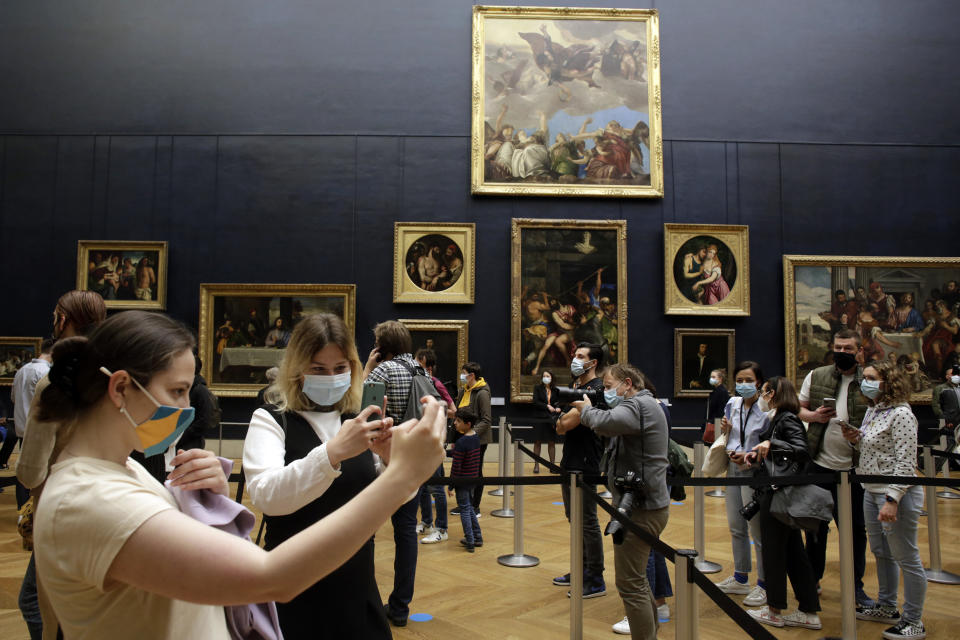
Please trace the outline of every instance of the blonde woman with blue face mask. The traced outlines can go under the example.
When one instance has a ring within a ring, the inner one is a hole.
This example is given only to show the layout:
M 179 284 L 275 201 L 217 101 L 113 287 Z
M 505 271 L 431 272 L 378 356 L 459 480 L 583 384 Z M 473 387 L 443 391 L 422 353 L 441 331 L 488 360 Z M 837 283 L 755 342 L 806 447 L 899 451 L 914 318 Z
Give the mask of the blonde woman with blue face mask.
M 251 502 L 266 515 L 265 549 L 270 550 L 340 507 L 376 478 L 382 463 L 376 454 L 380 431 L 379 408 L 365 407 L 355 419 L 345 419 L 345 415 L 359 410 L 363 368 L 351 335 L 340 318 L 331 314 L 315 314 L 300 321 L 291 335 L 276 382 L 264 393 L 268 404 L 254 411 L 244 445 L 243 466 Z M 339 638 L 348 637 L 391 638 L 374 575 L 374 544 L 371 538 L 345 566 L 288 603 L 277 603 L 281 629 L 286 637 Z M 318 612 L 328 611 L 331 616 L 318 619 Z

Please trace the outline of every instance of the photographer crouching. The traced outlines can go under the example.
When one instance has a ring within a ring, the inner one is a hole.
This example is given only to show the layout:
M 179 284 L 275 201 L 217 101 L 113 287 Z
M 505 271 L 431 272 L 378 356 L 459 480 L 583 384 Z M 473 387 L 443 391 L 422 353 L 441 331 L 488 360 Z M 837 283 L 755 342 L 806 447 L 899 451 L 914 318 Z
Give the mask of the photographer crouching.
M 616 364 L 607 368 L 603 380 L 605 401 L 610 410 L 598 410 L 587 397 L 573 404 L 580 417 L 580 422 L 598 434 L 609 438 L 604 457 L 605 469 L 615 505 L 635 524 L 657 538 L 667 524 L 670 498 L 666 482 L 668 439 L 668 427 L 665 414 L 651 392 L 644 388 L 640 371 L 628 364 Z M 654 599 L 645 573 L 651 546 L 613 520 L 605 532 L 613 536 L 616 585 L 623 602 L 633 640 L 655 638 L 659 626 Z

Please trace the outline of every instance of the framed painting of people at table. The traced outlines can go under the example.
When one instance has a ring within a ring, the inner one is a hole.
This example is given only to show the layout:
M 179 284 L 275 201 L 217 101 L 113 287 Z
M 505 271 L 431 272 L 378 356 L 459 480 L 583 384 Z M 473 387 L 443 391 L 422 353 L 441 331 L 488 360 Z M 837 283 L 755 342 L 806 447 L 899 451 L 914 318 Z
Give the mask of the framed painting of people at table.
M 442 223 L 396 222 L 394 244 L 394 291 L 393 302 L 398 303 L 451 303 L 472 304 L 474 300 L 475 274 L 475 223 Z
M 711 372 L 723 368 L 728 375 L 732 373 L 735 365 L 735 329 L 694 329 L 674 328 L 674 396 L 679 397 L 708 397 L 712 389 L 710 384 Z
M 907 374 L 912 391 L 911 403 L 929 403 L 934 388 L 944 381 L 945 370 L 960 364 L 960 257 L 878 257 L 785 255 L 783 259 L 786 362 L 789 376 L 801 382 L 809 371 L 832 362 L 832 336 L 842 328 L 859 332 L 862 349 L 857 359 L 863 363 L 884 360 L 897 363 Z
M 611 220 L 512 219 L 511 283 L 511 402 L 531 402 L 534 388 L 546 368 L 553 371 L 557 381 L 570 381 L 569 366 L 578 344 L 601 344 L 608 363 L 625 362 L 627 354 L 626 220 Z
M 355 315 L 355 284 L 201 284 L 201 296 L 199 334 L 199 351 L 203 364 L 203 373 L 211 390 L 219 396 L 253 397 L 267 384 L 266 371 L 280 364 L 293 330 L 302 318 L 315 313 L 332 313 L 342 318 L 350 331 L 354 333 Z
M 0 337 L 0 386 L 11 385 L 18 370 L 40 354 L 42 338 L 38 337 L 6 337 Z
M 436 364 L 434 374 L 448 389 L 454 397 L 459 379 L 459 373 L 468 360 L 469 320 L 401 319 L 399 321 L 407 327 L 411 333 L 414 355 L 420 349 L 432 349 L 436 356 Z
M 749 231 L 746 225 L 703 225 L 666 223 L 664 229 L 665 314 L 672 315 L 749 316 L 750 311 Z
M 166 241 L 107 241 L 79 240 L 78 247 L 76 289 L 94 291 L 102 296 L 108 309 L 133 309 L 162 310 L 166 308 L 167 283 L 167 263 L 168 247 Z
M 601 197 L 662 197 L 664 191 L 658 12 L 654 9 L 613 9 L 475 6 L 473 13 L 471 178 L 472 194 Z

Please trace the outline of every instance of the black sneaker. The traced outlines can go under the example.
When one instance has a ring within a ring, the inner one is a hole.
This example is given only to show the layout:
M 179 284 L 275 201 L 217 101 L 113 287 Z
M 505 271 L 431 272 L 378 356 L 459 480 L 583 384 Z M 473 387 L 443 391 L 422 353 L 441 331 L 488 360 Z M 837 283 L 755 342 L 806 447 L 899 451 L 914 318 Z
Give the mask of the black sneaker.
M 465 538 L 460 540 L 460 544 L 466 547 L 483 547 L 483 540 L 475 541 L 473 543 L 469 543 Z
M 586 599 L 604 596 L 606 592 L 605 584 L 601 583 L 583 587 L 582 598 Z M 568 591 L 566 596 L 571 597 L 571 592 Z
M 553 577 L 552 583 L 557 586 L 562 586 L 569 587 L 571 583 L 570 578 L 570 574 L 568 573 L 554 578 Z
M 900 614 L 895 607 L 880 605 L 870 608 L 858 608 L 856 614 L 856 618 L 861 620 L 886 623 L 896 623 L 900 621 Z
M 388 604 L 384 604 L 383 607 L 384 614 L 392 625 L 398 627 L 405 627 L 407 624 L 407 617 L 405 616 L 402 617 L 393 615 L 391 612 Z
M 459 507 L 455 507 L 449 511 L 449 515 L 454 515 L 458 516 L 460 515 L 460 511 Z
M 922 622 L 909 622 L 905 620 L 901 620 L 898 624 L 885 630 L 882 635 L 888 640 L 910 639 L 915 640 L 925 638 L 926 634 Z

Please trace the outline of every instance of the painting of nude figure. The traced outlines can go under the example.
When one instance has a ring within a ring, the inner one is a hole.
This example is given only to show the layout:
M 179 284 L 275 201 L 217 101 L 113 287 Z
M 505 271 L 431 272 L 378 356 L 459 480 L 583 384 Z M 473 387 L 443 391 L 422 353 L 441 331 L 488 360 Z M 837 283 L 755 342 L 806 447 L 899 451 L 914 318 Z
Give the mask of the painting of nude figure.
M 663 175 L 660 88 L 658 16 L 657 10 L 508 7 L 478 6 L 474 8 L 473 64 L 472 191 L 479 194 L 604 196 L 613 197 L 662 197 Z
M 475 223 L 440 223 L 396 222 L 394 238 L 394 303 L 473 303 L 475 278 Z

